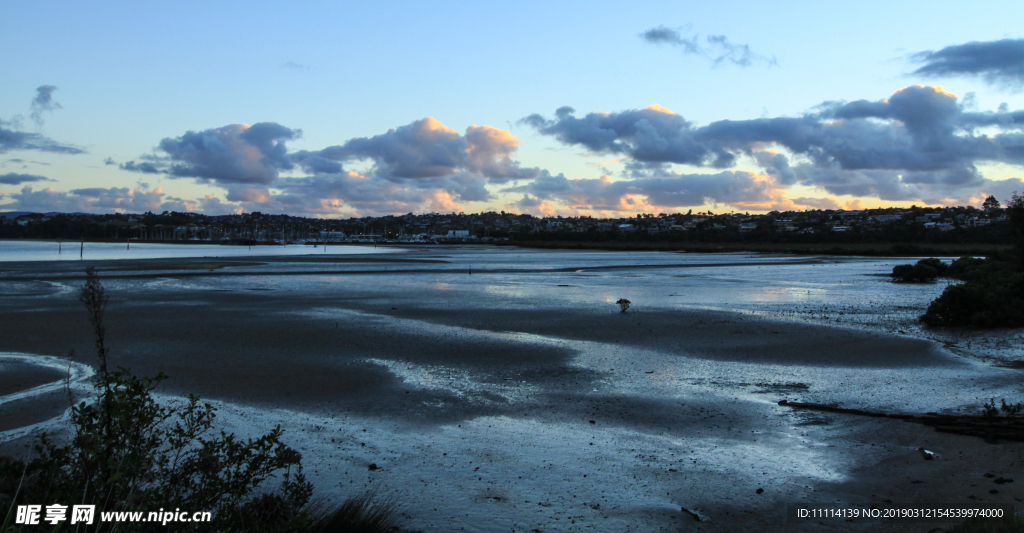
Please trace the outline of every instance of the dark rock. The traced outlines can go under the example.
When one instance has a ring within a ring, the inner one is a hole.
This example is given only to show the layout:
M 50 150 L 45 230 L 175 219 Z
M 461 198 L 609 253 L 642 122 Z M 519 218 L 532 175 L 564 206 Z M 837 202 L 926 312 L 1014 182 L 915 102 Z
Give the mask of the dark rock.
M 380 468 L 375 464 L 377 463 L 372 463 L 368 466 L 368 470 L 373 471 L 377 470 Z

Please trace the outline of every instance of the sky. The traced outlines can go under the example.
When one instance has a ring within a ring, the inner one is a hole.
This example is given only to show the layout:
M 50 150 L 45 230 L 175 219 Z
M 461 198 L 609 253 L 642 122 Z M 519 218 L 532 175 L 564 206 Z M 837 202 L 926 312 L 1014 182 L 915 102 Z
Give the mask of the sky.
M 500 3 L 460 2 L 84 2 L 7 0 L 0 10 L 0 211 L 123 213 L 186 211 L 215 214 L 257 211 L 329 218 L 409 213 L 502 211 L 540 215 L 619 217 L 651 213 L 845 209 L 922 205 L 979 205 L 990 194 L 1003 202 L 1024 188 L 1024 3 L 1015 1 L 935 2 L 534 2 Z

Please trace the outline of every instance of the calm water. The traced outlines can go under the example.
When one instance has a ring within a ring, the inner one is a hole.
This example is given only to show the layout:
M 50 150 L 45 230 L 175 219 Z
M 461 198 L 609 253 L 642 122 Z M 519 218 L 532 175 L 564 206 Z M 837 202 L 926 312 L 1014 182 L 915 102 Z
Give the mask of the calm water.
M 301 245 L 279 246 L 240 246 L 191 244 L 132 243 L 129 250 L 127 243 L 97 243 L 9 240 L 0 240 L 0 261 L 67 261 L 85 259 L 91 260 L 214 257 L 279 256 L 323 254 L 325 250 L 323 246 Z M 326 254 L 355 254 L 390 253 L 402 250 L 395 248 L 347 245 L 327 246 Z

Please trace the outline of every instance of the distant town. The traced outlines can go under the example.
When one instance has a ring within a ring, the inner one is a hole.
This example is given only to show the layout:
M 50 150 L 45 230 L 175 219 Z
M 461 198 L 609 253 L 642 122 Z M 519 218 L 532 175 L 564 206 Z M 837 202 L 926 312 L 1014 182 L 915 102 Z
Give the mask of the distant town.
M 456 243 L 559 240 L 576 241 L 634 240 L 751 241 L 822 242 L 830 241 L 953 242 L 966 240 L 999 243 L 1006 229 L 995 229 L 1008 219 L 1004 209 L 991 197 L 984 207 L 920 207 L 853 210 L 774 211 L 766 214 L 691 212 L 684 214 L 638 214 L 632 217 L 610 218 L 546 216 L 500 212 L 407 214 L 343 219 L 325 219 L 266 214 L 258 212 L 215 216 L 186 212 L 131 214 L 37 213 L 0 212 L 0 238 L 68 239 L 129 241 L 288 244 L 313 243 Z

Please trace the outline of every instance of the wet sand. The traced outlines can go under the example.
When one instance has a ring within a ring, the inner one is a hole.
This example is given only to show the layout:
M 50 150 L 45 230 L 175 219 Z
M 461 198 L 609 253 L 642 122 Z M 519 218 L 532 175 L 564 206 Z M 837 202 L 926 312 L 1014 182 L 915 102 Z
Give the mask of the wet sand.
M 1008 397 L 1019 389 L 1020 373 L 959 357 L 930 340 L 876 331 L 788 321 L 712 309 L 641 308 L 623 312 L 568 297 L 562 304 L 469 287 L 453 294 L 450 280 L 402 292 L 357 268 L 313 274 L 339 262 L 313 263 L 314 270 L 272 275 L 282 265 L 310 266 L 308 258 L 262 258 L 242 264 L 225 261 L 213 271 L 248 269 L 230 283 L 178 276 L 211 267 L 209 260 L 104 262 L 110 299 L 107 320 L 112 362 L 149 376 L 161 371 L 172 377 L 159 390 L 170 395 L 193 393 L 220 402 L 222 423 L 243 434 L 283 425 L 288 441 L 302 450 L 310 477 L 325 494 L 345 495 L 372 485 L 396 492 L 407 503 L 408 526 L 426 530 L 543 531 L 756 530 L 863 530 L 876 527 L 858 523 L 784 524 L 783 511 L 788 502 L 1014 502 L 1024 494 L 1012 484 L 995 487 L 985 473 L 1024 480 L 1019 444 L 990 444 L 898 421 L 793 411 L 775 404 L 780 398 L 840 402 L 847 406 L 916 412 L 970 407 L 964 399 L 991 393 Z M 90 362 L 91 332 L 75 292 L 81 273 L 69 267 L 7 264 L 0 278 L 0 351 L 60 356 L 74 349 L 79 361 Z M 61 398 L 51 394 L 0 412 L 0 431 L 53 417 Z M 437 267 L 463 269 L 457 252 L 448 257 L 382 257 L 377 267 L 420 268 L 417 277 L 438 276 Z M 0 367 L 0 388 L 22 389 L 53 376 L 13 365 Z M 486 285 L 495 275 L 480 267 L 458 283 Z M 26 437 L 0 444 L 0 454 L 25 449 Z M 937 460 L 923 461 L 918 447 L 935 451 Z M 697 511 L 710 521 L 697 523 L 682 507 Z M 935 525 L 915 524 L 906 531 L 928 531 Z M 555 284 L 548 278 L 529 278 L 527 282 Z

